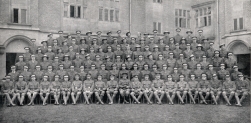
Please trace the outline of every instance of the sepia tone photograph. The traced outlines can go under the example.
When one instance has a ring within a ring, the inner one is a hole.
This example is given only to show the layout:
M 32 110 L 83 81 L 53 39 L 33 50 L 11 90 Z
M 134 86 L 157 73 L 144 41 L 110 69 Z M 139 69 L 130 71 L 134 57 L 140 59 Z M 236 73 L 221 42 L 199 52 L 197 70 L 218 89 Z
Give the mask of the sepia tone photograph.
M 0 0 L 0 123 L 250 123 L 251 110 L 250 105 L 250 83 L 251 23 L 251 0 Z

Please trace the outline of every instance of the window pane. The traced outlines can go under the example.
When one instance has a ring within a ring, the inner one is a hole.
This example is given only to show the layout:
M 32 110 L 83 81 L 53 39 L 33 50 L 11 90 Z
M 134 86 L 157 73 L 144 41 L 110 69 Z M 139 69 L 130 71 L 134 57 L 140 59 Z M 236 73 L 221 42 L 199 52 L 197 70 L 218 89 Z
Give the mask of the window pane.
M 18 9 L 13 9 L 13 23 L 18 23 Z
M 183 10 L 179 9 L 179 16 L 182 16 L 182 11 Z
M 26 24 L 26 9 L 21 9 L 21 23 Z
M 239 18 L 239 23 L 240 29 L 243 29 L 243 18 Z
M 195 17 L 198 17 L 199 14 L 198 10 L 196 10 Z
M 74 17 L 75 13 L 75 6 L 70 6 L 70 17 Z
M 86 18 L 86 11 L 87 7 L 83 7 L 83 18 Z
M 204 15 L 207 15 L 207 8 L 204 8 Z
M 190 28 L 190 19 L 187 19 L 187 28 Z
M 187 11 L 187 18 L 191 19 L 190 18 L 190 11 Z
M 200 17 L 201 16 L 203 15 L 202 10 L 203 9 L 199 9 L 200 13 Z
M 105 9 L 105 21 L 108 21 L 108 9 Z
M 161 23 L 158 23 L 158 33 L 161 33 Z
M 204 26 L 207 26 L 207 17 L 204 17 Z
M 175 16 L 178 16 L 178 9 L 175 9 Z
M 78 6 L 77 13 L 77 18 L 80 18 L 81 14 L 81 6 Z
M 175 21 L 175 26 L 178 27 L 179 27 L 178 22 L 179 24 L 178 20 L 179 20 L 176 16 Z
M 114 10 L 110 10 L 110 21 L 115 21 L 113 20 L 114 14 Z
M 186 10 L 183 10 L 183 16 L 186 17 Z
M 158 0 L 158 3 L 161 3 L 161 0 Z
M 180 23 L 181 27 L 180 25 L 181 28 L 186 28 L 186 19 L 184 18 L 180 18 Z
M 211 24 L 211 16 L 208 16 L 208 26 L 212 25 Z
M 115 16 L 117 23 L 119 20 L 119 12 L 118 8 L 115 12 Z
M 210 16 L 211 12 L 211 7 L 208 7 L 208 13 Z
M 102 21 L 103 19 L 103 9 L 101 8 L 99 8 L 99 20 Z
M 200 20 L 200 27 L 206 26 L 205 25 L 204 21 L 205 23 L 204 18 L 205 17 L 201 17 Z
M 156 30 L 157 26 L 157 23 L 155 22 L 153 22 L 153 30 Z
M 196 27 L 200 26 L 198 24 L 198 18 L 196 18 Z
M 64 17 L 67 17 L 68 15 L 68 4 L 66 3 L 64 3 Z
M 237 19 L 234 19 L 234 30 L 237 30 Z

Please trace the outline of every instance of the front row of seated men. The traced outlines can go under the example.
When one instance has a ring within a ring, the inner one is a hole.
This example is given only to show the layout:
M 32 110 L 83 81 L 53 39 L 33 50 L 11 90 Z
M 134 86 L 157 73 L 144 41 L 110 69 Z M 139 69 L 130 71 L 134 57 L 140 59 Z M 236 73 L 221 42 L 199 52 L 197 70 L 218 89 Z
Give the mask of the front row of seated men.
M 172 75 L 167 75 L 167 81 L 162 80 L 160 77 L 160 73 L 157 73 L 154 80 L 152 82 L 149 78 L 149 74 L 145 74 L 141 82 L 136 74 L 132 80 L 128 79 L 128 74 L 122 74 L 122 79 L 118 80 L 120 81 L 115 80 L 115 76 L 112 73 L 110 76 L 110 81 L 104 82 L 102 78 L 102 75 L 98 75 L 97 81 L 94 82 L 89 72 L 85 81 L 80 81 L 78 73 L 74 77 L 74 81 L 70 82 L 69 80 L 69 76 L 65 75 L 62 82 L 59 81 L 59 75 L 55 75 L 54 81 L 50 82 L 48 80 L 48 76 L 46 75 L 43 76 L 43 80 L 39 83 L 36 79 L 36 75 L 31 75 L 31 81 L 29 82 L 24 81 L 23 75 L 20 75 L 18 80 L 15 84 L 12 80 L 11 82 L 10 76 L 6 76 L 3 82 L 2 87 L 2 92 L 6 95 L 9 105 L 15 106 L 15 101 L 16 97 L 22 107 L 26 94 L 30 101 L 27 105 L 34 105 L 34 100 L 38 94 L 45 106 L 49 95 L 53 95 L 55 100 L 55 105 L 59 105 L 60 94 L 63 96 L 63 104 L 66 105 L 71 96 L 73 104 L 77 104 L 76 103 L 82 93 L 85 99 L 85 103 L 88 104 L 90 103 L 92 94 L 94 94 L 99 104 L 104 104 L 103 98 L 106 93 L 109 100 L 109 104 L 113 104 L 114 99 L 119 92 L 120 98 L 123 103 L 129 103 L 130 95 L 133 99 L 133 102 L 139 104 L 142 96 L 144 96 L 148 104 L 152 104 L 152 96 L 154 96 L 158 104 L 162 105 L 162 100 L 165 94 L 169 102 L 169 104 L 173 105 L 175 96 L 177 96 L 181 104 L 185 103 L 184 101 L 187 95 L 187 93 L 190 98 L 193 104 L 197 102 L 194 100 L 200 97 L 200 103 L 208 104 L 206 101 L 210 95 L 214 103 L 213 104 L 217 105 L 220 96 L 222 95 L 224 99 L 227 103 L 227 105 L 231 105 L 230 100 L 235 97 L 237 106 L 241 106 L 242 101 L 246 98 L 249 92 L 249 83 L 243 79 L 243 75 L 241 74 L 238 75 L 239 79 L 236 81 L 231 81 L 229 74 L 226 75 L 226 78 L 223 83 L 217 79 L 217 75 L 213 73 L 213 79 L 207 81 L 207 75 L 203 73 L 201 75 L 201 79 L 196 81 L 194 73 L 190 76 L 190 80 L 188 82 L 184 81 L 184 75 L 179 75 L 180 81 L 176 82 L 172 81 Z

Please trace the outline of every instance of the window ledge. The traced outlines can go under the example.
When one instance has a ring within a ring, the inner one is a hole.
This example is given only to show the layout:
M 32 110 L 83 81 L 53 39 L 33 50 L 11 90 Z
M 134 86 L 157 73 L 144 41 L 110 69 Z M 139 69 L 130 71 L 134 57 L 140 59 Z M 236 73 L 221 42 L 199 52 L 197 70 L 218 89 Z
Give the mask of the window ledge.
M 27 24 L 15 23 L 8 23 L 6 24 L 11 25 L 24 26 L 33 26 L 31 24 Z
M 232 33 L 236 33 L 248 31 L 245 29 L 241 29 L 243 30 L 235 30 L 230 32 L 230 35 Z

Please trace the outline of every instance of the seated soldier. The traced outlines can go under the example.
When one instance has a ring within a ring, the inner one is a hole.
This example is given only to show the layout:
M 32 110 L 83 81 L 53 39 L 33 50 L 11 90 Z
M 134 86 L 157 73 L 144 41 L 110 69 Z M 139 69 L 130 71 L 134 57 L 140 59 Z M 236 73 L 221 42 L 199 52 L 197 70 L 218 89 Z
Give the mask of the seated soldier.
M 64 61 L 61 63 L 64 65 L 64 69 L 68 70 L 72 64 L 72 61 L 69 60 L 70 56 L 68 55 L 64 55 L 63 59 L 64 57 Z
M 149 76 L 150 74 L 149 65 L 148 64 L 144 64 L 144 66 L 143 70 L 140 71 L 140 76 L 141 74 L 142 78 L 141 80 L 143 80 L 144 75 L 148 74 Z
M 163 88 L 164 82 L 161 78 L 160 80 L 160 73 L 156 73 L 155 76 L 155 78 L 152 83 L 152 87 L 154 94 L 154 95 L 158 102 L 156 103 L 160 105 L 162 104 L 161 100 L 162 100 L 164 96 L 164 92 Z
M 36 59 L 39 63 L 42 62 L 43 55 L 42 51 L 40 47 L 37 48 L 37 53 L 35 55 Z
M 106 67 L 105 64 L 101 64 L 100 67 L 101 65 L 100 69 L 101 68 L 98 73 L 100 75 L 102 75 L 103 81 L 106 82 L 107 82 L 107 81 L 109 77 L 109 71 L 105 70 Z
M 120 68 L 121 70 L 121 65 L 123 64 L 123 60 L 122 60 L 120 55 L 116 56 L 116 58 L 114 62 L 114 64 L 116 64 L 119 70 Z
M 226 105 L 231 105 L 230 100 L 231 102 L 232 97 L 234 96 L 236 92 L 235 93 L 236 89 L 236 85 L 235 82 L 230 80 L 230 78 L 229 74 L 226 74 L 225 77 L 226 80 L 223 82 L 223 85 L 222 92 L 223 90 L 222 94 L 224 98 L 227 103 Z M 228 94 L 229 96 L 229 97 L 227 96 Z
M 138 70 L 142 70 L 143 68 L 144 63 L 145 65 L 145 61 L 143 59 L 143 55 L 139 55 L 138 57 L 138 61 L 134 62 L 138 65 Z
M 24 56 L 22 54 L 20 57 L 19 55 L 19 60 L 18 61 L 15 65 L 17 68 L 17 72 L 23 71 L 23 69 L 26 64 L 27 63 L 23 61 L 24 57 L 23 59 Z
M 242 73 L 238 71 L 238 67 L 239 66 L 235 65 L 233 67 L 233 72 L 231 74 L 231 79 L 234 81 L 238 81 L 239 79 L 238 75 L 242 74 Z
M 28 89 L 27 82 L 25 82 L 22 75 L 20 75 L 18 81 L 15 85 L 15 94 L 17 97 L 18 101 L 19 101 L 21 106 L 23 106 L 23 102 Z
M 16 66 L 11 66 L 11 71 L 8 75 L 11 77 L 11 81 L 16 82 L 18 80 L 18 76 L 19 74 L 16 70 Z
M 159 71 L 157 68 L 157 66 L 158 65 L 154 64 L 153 63 L 152 70 L 150 73 L 150 80 L 154 80 L 155 79 L 155 75 L 160 72 Z
M 195 75 L 193 74 L 190 75 L 191 77 L 190 81 L 188 81 L 188 87 L 189 85 L 188 94 L 191 99 L 193 104 L 196 104 L 195 99 L 197 98 L 198 94 L 198 92 L 199 84 L 197 80 L 195 80 Z M 193 95 L 194 93 L 194 97 Z
M 177 86 L 175 82 L 172 81 L 172 76 L 170 75 L 168 75 L 167 80 L 165 83 L 163 88 L 165 88 L 165 92 L 168 100 L 169 100 L 169 104 L 173 104 L 172 105 L 174 104 L 173 101 L 175 97 L 176 93 Z
M 125 69 L 127 68 L 127 67 L 125 63 L 124 63 L 122 64 L 121 65 L 121 70 L 119 72 L 119 78 L 122 78 L 122 74 L 125 74 L 123 73 L 127 74 L 129 80 L 131 78 L 130 75 L 130 70 Z
M 113 101 L 118 92 L 118 84 L 117 80 L 114 80 L 114 76 L 112 73 L 110 76 L 110 81 L 107 82 L 107 95 L 109 100 L 110 100 L 109 104 L 113 104 Z
M 188 68 L 192 71 L 194 71 L 196 68 L 197 63 L 198 63 L 195 59 L 194 55 L 192 55 L 188 58 L 190 58 L 190 61 L 188 61 Z
M 38 93 L 39 89 L 39 83 L 40 82 L 36 81 L 36 76 L 35 75 L 31 75 L 31 82 L 28 83 L 28 90 L 27 94 L 29 99 L 30 99 L 30 104 L 29 102 L 28 107 L 30 105 L 34 105 L 34 100 L 36 97 Z
M 108 71 L 111 73 L 109 74 L 113 74 L 115 78 L 115 80 L 118 80 L 119 76 L 119 70 L 117 69 L 117 65 L 116 64 L 112 64 L 112 70 Z
M 30 69 L 29 71 L 34 72 L 36 65 L 40 64 L 38 62 L 37 60 L 36 62 L 35 55 L 31 55 L 31 60 L 27 62 L 27 64 Z
M 51 84 L 51 93 L 53 94 L 55 101 L 54 105 L 55 103 L 55 105 L 59 105 L 59 101 L 60 93 L 61 89 L 60 91 L 61 86 L 61 82 L 59 82 L 59 78 L 60 76 L 59 75 L 55 75 L 55 79 Z
M 237 91 L 236 89 L 235 97 L 237 101 L 237 105 L 236 103 L 237 106 L 242 106 L 241 104 L 244 99 L 248 96 L 249 92 L 249 84 L 248 80 L 244 80 L 244 78 L 242 74 L 240 74 L 239 76 L 238 74 L 239 80 L 236 81 L 236 85 Z M 241 96 L 241 98 L 238 97 Z
M 220 64 L 220 70 L 218 72 L 218 79 L 223 81 L 224 82 L 226 78 L 225 79 L 226 75 L 229 75 L 230 74 L 229 71 L 225 70 L 225 64 Z
M 82 81 L 78 79 L 80 78 L 79 74 L 75 74 L 75 79 L 72 83 L 72 91 L 71 95 L 73 102 L 74 105 L 76 105 L 76 103 L 81 93 L 83 86 L 82 85 Z M 75 96 L 76 94 L 76 98 Z
M 149 69 L 152 70 L 153 65 L 155 64 L 155 60 L 153 60 L 153 56 L 154 55 L 150 54 L 148 55 L 148 59 L 146 59 L 146 63 L 149 65 Z
M 197 64 L 196 66 L 196 70 L 193 71 L 193 75 L 194 73 L 196 78 L 198 80 L 202 79 L 200 77 L 203 72 L 204 74 L 204 72 L 201 68 L 201 64 Z
M 138 75 L 139 79 L 140 77 L 141 79 L 140 70 L 138 70 L 138 65 L 135 63 L 133 66 L 133 70 L 129 71 L 131 72 L 130 76 L 129 76 L 128 75 L 128 79 L 131 79 L 129 77 L 130 77 L 137 75 Z
M 107 57 L 105 59 L 107 60 L 103 63 L 106 65 L 106 70 L 111 70 L 112 68 L 113 60 L 112 62 L 109 56 L 105 56 Z
M 69 71 L 68 70 L 67 74 L 69 77 L 69 81 L 72 82 L 74 81 L 74 78 L 77 73 L 75 70 L 75 67 L 72 65 L 71 64 Z
M 48 61 L 48 57 L 49 56 L 45 55 L 43 57 L 43 62 L 40 62 L 41 69 L 44 71 L 46 71 L 48 66 L 50 65 L 50 62 Z
M 156 59 L 156 64 L 158 68 L 162 68 L 163 65 L 167 63 L 166 59 L 165 61 L 162 54 L 159 54 L 158 59 L 157 61 Z
M 54 57 L 54 60 L 51 64 L 53 68 L 53 72 L 56 72 L 59 68 L 60 63 L 61 64 L 59 61 L 59 57 L 55 56 L 57 57 Z
M 43 102 L 44 107 L 46 104 L 46 102 L 50 93 L 50 82 L 48 80 L 48 76 L 45 75 L 43 78 L 43 80 L 40 84 L 40 96 Z M 44 96 L 45 94 L 45 98 Z
M 28 66 L 24 66 L 24 71 L 23 71 L 19 74 L 22 75 L 24 79 L 24 81 L 28 82 L 30 80 L 31 72 L 28 71 Z
M 127 74 L 123 74 L 122 77 L 123 75 L 122 79 L 119 80 L 119 90 L 120 94 L 123 99 L 123 103 L 130 103 L 128 102 L 129 98 L 129 95 L 130 91 L 129 87 L 130 81 L 127 77 Z
M 24 58 L 24 62 L 28 63 L 28 60 L 29 62 L 31 57 L 30 48 L 28 47 L 23 48 L 25 49 L 25 53 L 23 54 Z
M 142 83 L 139 81 L 138 76 L 139 75 L 135 75 L 131 83 L 130 84 L 131 91 L 130 95 L 131 95 L 135 102 L 136 103 L 140 104 L 140 102 L 139 101 L 143 93 L 142 90 Z M 139 97 L 136 97 L 137 96 Z
M 152 86 L 151 88 L 152 84 L 152 83 L 149 78 L 149 74 L 144 74 L 144 80 L 142 82 L 142 90 L 144 95 L 147 100 L 148 105 L 149 104 L 152 104 L 151 99 L 153 95 Z
M 181 75 L 179 76 L 180 80 L 181 81 L 177 82 L 177 95 L 178 97 L 181 102 L 181 104 L 184 104 L 184 100 L 187 95 L 187 90 L 188 92 L 189 87 L 188 83 L 184 81 L 184 75 Z M 182 93 L 182 97 L 181 95 Z
M 91 65 L 91 70 L 89 70 L 88 74 L 89 72 L 93 80 L 97 80 L 98 70 L 96 69 L 96 65 L 94 64 Z
M 172 80 L 177 83 L 178 82 L 180 77 L 180 73 L 178 72 L 178 68 L 175 67 L 173 70 L 173 73 L 171 74 L 172 76 Z
M 207 105 L 206 99 L 207 101 L 207 99 L 210 95 L 210 90 L 211 86 L 210 88 L 210 83 L 207 79 L 207 75 L 203 73 L 202 75 L 201 73 L 201 81 L 199 83 L 200 87 L 199 85 L 199 94 L 202 100 L 201 99 L 200 103 L 204 103 L 203 102 Z M 206 94 L 206 96 L 205 97 L 202 95 Z
M 61 89 L 63 96 L 64 103 L 62 104 L 67 105 L 67 102 L 71 93 L 71 81 L 70 83 L 69 78 L 66 74 L 64 77 L 64 81 L 62 83 Z
M 52 47 L 50 46 L 48 46 L 48 52 L 47 52 L 44 54 L 48 56 L 48 61 L 51 62 L 53 61 L 53 59 L 55 56 L 54 52 L 52 52 Z
M 169 53 L 169 58 L 167 60 L 168 69 L 171 70 L 173 70 L 174 66 L 175 68 L 176 63 L 176 59 L 174 57 L 174 53 L 172 52 Z
M 188 69 L 188 65 L 185 63 L 182 64 L 183 67 L 180 72 L 180 73 L 184 75 L 185 79 L 183 80 L 188 81 L 189 81 L 189 77 L 191 73 L 191 70 Z
M 93 93 L 94 85 L 94 81 L 91 77 L 91 74 L 89 73 L 87 74 L 87 78 L 83 83 L 83 94 L 87 104 L 89 105 L 89 101 Z
M 96 58 L 94 62 L 93 61 L 94 65 L 95 63 L 96 69 L 100 70 L 101 68 L 101 64 L 103 64 L 103 61 L 101 60 L 99 55 L 96 55 Z
M 41 66 L 37 65 L 36 68 L 36 69 L 33 73 L 36 77 L 36 81 L 41 82 L 42 78 L 43 78 L 43 74 L 44 74 L 42 70 L 41 72 Z
M 218 74 L 213 74 L 213 76 L 211 80 L 210 79 L 211 89 L 210 93 L 214 102 L 215 103 L 212 103 L 217 105 L 217 102 L 222 92 L 222 84 L 220 80 L 218 80 L 217 75 Z
M 176 67 L 180 70 L 182 69 L 184 63 L 185 65 L 187 63 L 186 59 L 185 59 L 183 54 L 181 54 L 183 53 L 179 54 L 179 58 L 180 59 L 176 58 L 177 59 L 176 63 Z
M 44 75 L 48 76 L 48 81 L 51 82 L 54 80 L 55 72 L 54 74 L 53 69 L 51 65 L 49 65 L 47 69 L 47 71 L 44 71 Z
M 13 102 L 16 98 L 16 94 L 14 93 L 15 89 L 15 86 L 13 81 L 11 81 L 11 78 L 8 74 L 6 77 L 1 80 L 3 80 L 2 83 L 3 81 L 1 88 L 1 89 L 6 97 L 7 97 L 8 102 L 7 106 L 15 106 L 14 102 Z M 11 97 L 12 95 L 12 99 Z
M 78 73 L 81 81 L 87 80 L 86 79 L 87 72 L 86 74 L 84 66 L 80 66 L 80 72 Z
M 102 79 L 102 75 L 98 75 L 98 78 L 96 82 L 95 83 L 95 87 L 94 92 L 95 90 L 95 95 L 99 102 L 97 102 L 97 104 L 101 103 L 103 106 L 104 102 L 103 104 L 103 98 L 106 90 L 106 86 L 104 81 Z
M 59 75 L 59 80 L 61 83 L 64 79 L 64 76 L 68 74 L 67 73 L 64 69 L 64 65 L 62 64 L 59 65 L 59 70 L 56 71 L 56 74 Z

